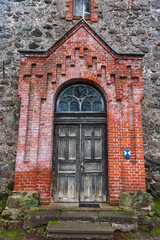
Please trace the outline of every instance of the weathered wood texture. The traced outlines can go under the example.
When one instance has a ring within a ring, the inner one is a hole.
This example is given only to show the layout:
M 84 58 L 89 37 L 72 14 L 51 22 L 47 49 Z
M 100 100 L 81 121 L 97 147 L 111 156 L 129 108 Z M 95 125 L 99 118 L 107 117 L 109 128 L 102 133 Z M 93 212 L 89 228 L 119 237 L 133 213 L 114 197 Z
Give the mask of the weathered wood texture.
M 56 139 L 54 147 L 56 149 L 55 153 L 55 157 L 54 161 L 55 167 L 54 179 L 56 188 L 54 191 L 54 200 L 62 202 L 76 202 L 80 201 L 85 202 L 101 202 L 106 201 L 106 181 L 107 177 L 106 164 L 106 150 L 107 152 L 105 137 L 105 125 L 93 125 L 77 124 L 75 125 L 56 125 L 55 130 L 55 139 Z

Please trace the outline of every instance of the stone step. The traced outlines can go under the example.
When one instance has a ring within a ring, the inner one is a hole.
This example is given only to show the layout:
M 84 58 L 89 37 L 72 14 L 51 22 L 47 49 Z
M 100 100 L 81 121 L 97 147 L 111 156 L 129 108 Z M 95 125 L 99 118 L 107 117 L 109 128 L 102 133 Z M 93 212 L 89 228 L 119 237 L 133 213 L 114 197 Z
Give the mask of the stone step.
M 81 222 L 49 222 L 47 226 L 47 239 L 63 239 L 89 239 L 100 239 L 98 240 L 105 239 L 112 239 L 113 235 L 113 230 L 110 224 L 108 223 L 99 223 Z
M 25 229 L 30 228 L 40 227 L 44 225 L 47 225 L 49 221 L 64 221 L 69 222 L 67 221 L 80 222 L 78 221 L 84 222 L 89 221 L 87 222 L 94 223 L 103 223 L 107 222 L 111 223 L 113 229 L 116 230 L 128 231 L 136 229 L 138 227 L 137 220 L 138 222 L 138 217 L 134 215 L 131 211 L 127 211 L 107 210 L 90 210 L 86 209 L 81 210 L 51 209 L 41 209 L 33 211 L 30 212 L 24 221 L 24 227 Z

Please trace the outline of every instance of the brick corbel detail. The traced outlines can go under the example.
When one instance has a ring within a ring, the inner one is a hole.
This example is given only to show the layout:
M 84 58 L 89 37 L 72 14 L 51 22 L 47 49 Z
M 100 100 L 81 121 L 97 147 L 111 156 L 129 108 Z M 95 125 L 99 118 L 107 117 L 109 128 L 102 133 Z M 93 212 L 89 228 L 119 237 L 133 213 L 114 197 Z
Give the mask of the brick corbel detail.
M 51 197 L 51 180 L 53 145 L 54 109 L 56 96 L 62 88 L 68 84 L 77 83 L 80 81 L 94 85 L 101 90 L 107 102 L 108 149 L 109 202 L 113 204 L 118 203 L 121 191 L 125 189 L 127 191 L 145 190 L 144 162 L 141 111 L 141 101 L 144 95 L 142 69 L 142 57 L 138 55 L 118 55 L 103 42 L 82 20 L 63 38 L 46 52 L 39 53 L 21 53 L 21 61 L 18 93 L 21 98 L 21 107 L 17 153 L 15 177 L 15 191 L 33 191 L 37 190 L 40 194 L 42 203 L 49 204 Z M 125 147 L 131 149 L 131 158 L 127 161 L 124 156 L 124 151 Z
M 82 16 L 73 16 L 73 0 L 70 0 L 66 2 L 66 7 L 70 8 L 66 11 L 66 21 L 73 21 L 71 20 L 77 19 L 77 20 L 82 18 Z M 93 22 L 97 22 L 98 20 L 98 14 L 99 13 L 95 12 L 95 8 L 98 8 L 98 3 L 95 3 L 95 0 L 91 0 L 91 16 L 89 17 L 85 17 L 86 20 L 91 20 Z
M 21 63 L 20 72 L 18 93 L 21 99 L 21 108 L 19 128 L 19 134 L 17 148 L 17 162 L 16 169 L 15 184 L 14 191 L 38 191 L 42 193 L 44 192 L 44 203 L 49 203 L 50 201 L 51 174 L 51 169 L 45 171 L 40 173 L 38 170 L 38 160 L 39 138 L 40 125 L 41 109 L 41 100 L 46 99 L 47 89 L 47 79 L 49 75 L 46 73 L 46 69 L 44 61 L 33 60 L 29 58 L 25 61 L 21 55 Z M 50 181 L 48 185 L 48 177 Z

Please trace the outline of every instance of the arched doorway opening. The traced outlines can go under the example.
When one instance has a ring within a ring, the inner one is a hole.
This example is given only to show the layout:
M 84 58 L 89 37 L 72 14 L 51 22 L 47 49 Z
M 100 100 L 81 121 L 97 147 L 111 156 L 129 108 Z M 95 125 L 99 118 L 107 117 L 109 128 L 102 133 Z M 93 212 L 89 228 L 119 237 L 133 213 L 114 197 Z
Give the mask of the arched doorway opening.
M 106 202 L 108 199 L 108 182 L 107 159 L 107 114 L 105 101 L 101 93 L 95 87 L 82 83 L 77 84 L 73 84 L 63 88 L 57 97 L 54 120 L 54 129 L 53 174 L 53 198 L 54 202 Z

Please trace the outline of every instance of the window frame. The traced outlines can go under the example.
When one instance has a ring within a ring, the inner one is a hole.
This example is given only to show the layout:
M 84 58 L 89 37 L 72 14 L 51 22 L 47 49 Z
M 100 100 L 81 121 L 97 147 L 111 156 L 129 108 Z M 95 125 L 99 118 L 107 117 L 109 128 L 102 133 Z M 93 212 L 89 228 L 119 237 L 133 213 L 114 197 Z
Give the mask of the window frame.
M 88 17 L 90 20 L 91 17 L 91 0 L 82 0 L 83 4 L 87 1 L 89 1 L 89 3 L 90 1 L 89 6 L 90 4 L 89 9 L 90 7 L 89 11 L 89 15 L 87 16 L 85 15 L 86 20 Z M 74 10 L 76 9 L 74 9 L 76 6 L 76 1 L 78 0 L 73 0 L 73 17 L 82 17 L 83 13 L 80 15 L 74 15 Z M 82 13 L 83 11 L 83 5 L 82 7 Z
M 66 12 L 66 21 L 78 20 L 82 18 L 82 16 L 74 16 L 73 13 L 73 1 L 75 0 L 69 0 L 66 3 L 67 8 L 68 6 L 68 10 Z M 85 16 L 84 18 L 87 20 L 91 20 L 93 22 L 97 22 L 98 20 L 98 14 L 99 13 L 95 12 L 95 8 L 98 8 L 98 4 L 94 2 L 96 1 L 95 0 L 91 0 L 91 13 L 89 17 Z
M 55 110 L 56 113 L 63 113 L 72 114 L 76 113 L 80 114 L 86 113 L 84 114 L 90 113 L 88 114 L 97 113 L 102 113 L 106 112 L 106 107 L 104 98 L 100 91 L 93 86 L 83 83 L 75 83 L 77 84 L 73 84 L 66 87 L 61 90 L 56 99 L 56 103 Z M 90 103 L 91 109 L 90 111 L 82 110 L 83 106 L 84 103 L 90 101 L 89 98 L 93 98 L 91 102 Z M 76 101 L 79 105 L 79 109 L 81 110 L 75 111 L 76 110 L 71 111 L 71 103 L 73 102 Z M 76 92 L 79 88 L 79 87 L 83 88 L 83 89 L 85 93 L 80 93 L 83 94 L 85 95 L 83 96 L 76 96 Z M 60 106 L 61 102 L 65 102 L 68 106 L 67 107 L 69 110 L 62 111 Z M 102 103 L 101 104 L 101 109 L 103 110 L 94 110 L 95 105 L 94 104 L 98 102 Z M 71 98 L 71 100 L 65 100 L 68 98 Z M 72 95 L 69 94 L 70 90 L 72 93 Z

